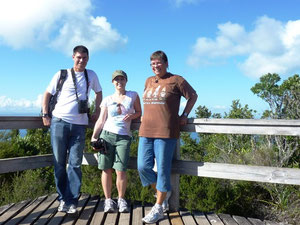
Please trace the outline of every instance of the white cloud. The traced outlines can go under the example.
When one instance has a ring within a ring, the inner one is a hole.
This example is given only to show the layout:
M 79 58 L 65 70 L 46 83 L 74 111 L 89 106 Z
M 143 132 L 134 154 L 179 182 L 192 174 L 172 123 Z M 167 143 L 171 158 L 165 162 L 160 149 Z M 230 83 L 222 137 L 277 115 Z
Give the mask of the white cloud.
M 113 29 L 105 17 L 100 16 L 94 17 L 91 13 L 92 7 L 91 0 L 81 1 L 83 0 L 27 0 L 25 1 L 13 0 L 1 2 L 0 27 L 0 43 L 11 47 L 15 49 L 28 48 L 35 48 L 45 46 L 52 47 L 69 55 L 75 45 L 81 44 L 85 45 L 93 51 L 104 49 L 115 49 L 127 43 L 127 38 L 120 35 L 117 30 Z
M 183 5 L 184 4 L 195 4 L 201 1 L 205 1 L 203 0 L 169 0 L 170 3 L 176 5 L 174 6 L 179 7 Z
M 299 53 L 300 49 L 300 20 L 292 21 L 288 21 L 287 24 L 265 16 L 261 17 L 255 22 L 253 30 L 247 32 L 242 25 L 229 22 L 218 25 L 218 32 L 216 38 L 212 39 L 203 37 L 198 38 L 193 47 L 191 55 L 188 57 L 187 62 L 190 66 L 196 67 L 213 64 L 221 62 L 225 59 L 232 57 L 239 56 L 245 57 L 245 60 L 239 63 L 238 65 L 242 72 L 248 76 L 257 78 L 267 73 L 276 73 L 283 74 L 292 73 L 298 69 L 300 69 L 300 57 Z
M 22 99 L 13 99 L 6 96 L 0 96 L 0 110 L 20 110 L 25 111 L 34 109 L 36 110 L 41 108 L 42 96 L 43 95 L 39 95 L 36 100 L 30 101 L 32 100 Z
M 227 106 L 220 105 L 216 105 L 212 107 L 213 109 L 220 110 L 224 110 L 228 108 Z

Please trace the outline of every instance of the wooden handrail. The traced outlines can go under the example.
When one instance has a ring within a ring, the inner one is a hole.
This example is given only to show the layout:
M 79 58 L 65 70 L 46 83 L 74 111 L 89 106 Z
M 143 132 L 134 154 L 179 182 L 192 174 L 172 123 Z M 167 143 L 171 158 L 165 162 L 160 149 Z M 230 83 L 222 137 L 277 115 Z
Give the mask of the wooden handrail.
M 262 182 L 273 183 L 296 185 L 300 185 L 300 169 L 244 165 L 198 162 L 180 160 L 179 153 L 179 146 L 178 146 L 172 169 L 172 185 L 177 187 L 174 189 L 177 190 L 174 196 L 171 197 L 170 208 L 176 210 L 179 206 L 179 189 L 178 191 L 179 174 L 184 174 L 205 177 Z M 272 120 L 250 119 L 189 119 L 187 125 L 181 128 L 181 131 L 189 132 L 208 133 L 233 134 L 250 134 L 273 135 L 279 135 L 300 136 L 300 120 Z M 25 170 L 39 168 L 53 165 L 52 160 L 52 154 L 48 155 L 21 157 L 9 159 L 0 159 L 0 174 L 5 173 Z M 0 116 L 0 129 L 29 129 L 44 128 L 41 117 L 6 117 Z M 97 161 L 96 154 L 90 153 L 84 153 L 83 165 L 97 165 Z M 137 169 L 136 158 L 132 157 L 129 163 L 129 169 Z M 132 129 L 136 130 L 140 127 L 140 122 L 132 122 Z M 91 123 L 88 126 L 92 128 L 95 125 Z

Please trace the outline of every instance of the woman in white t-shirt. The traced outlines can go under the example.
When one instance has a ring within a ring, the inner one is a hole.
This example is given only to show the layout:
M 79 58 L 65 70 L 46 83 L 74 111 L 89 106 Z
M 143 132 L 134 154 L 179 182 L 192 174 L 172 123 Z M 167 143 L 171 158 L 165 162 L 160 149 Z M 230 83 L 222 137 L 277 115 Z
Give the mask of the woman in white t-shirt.
M 101 133 L 100 137 L 105 140 L 107 148 L 107 153 L 103 154 L 99 153 L 98 158 L 98 167 L 102 172 L 102 185 L 105 197 L 104 212 L 115 212 L 115 202 L 111 199 L 112 177 L 113 169 L 116 171 L 117 177 L 116 183 L 118 192 L 118 205 L 117 205 L 119 212 L 128 212 L 128 208 L 127 203 L 124 197 L 127 185 L 127 177 L 126 173 L 129 155 L 131 140 L 131 133 L 130 129 L 131 121 L 141 116 L 141 109 L 140 100 L 137 92 L 131 91 L 126 91 L 125 87 L 128 80 L 127 75 L 123 70 L 116 70 L 112 75 L 112 82 L 115 87 L 115 94 L 105 97 L 100 105 L 101 113 L 95 125 L 91 141 L 94 142 L 99 138 L 99 134 Z

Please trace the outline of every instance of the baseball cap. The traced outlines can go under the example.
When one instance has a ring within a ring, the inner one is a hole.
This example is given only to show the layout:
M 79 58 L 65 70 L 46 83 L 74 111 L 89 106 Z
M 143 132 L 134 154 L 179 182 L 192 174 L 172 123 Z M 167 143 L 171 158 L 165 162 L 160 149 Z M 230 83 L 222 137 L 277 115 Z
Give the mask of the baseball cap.
M 127 75 L 123 70 L 117 70 L 113 72 L 112 76 L 112 80 L 114 80 L 117 76 L 121 76 L 125 78 L 127 80 L 128 80 Z

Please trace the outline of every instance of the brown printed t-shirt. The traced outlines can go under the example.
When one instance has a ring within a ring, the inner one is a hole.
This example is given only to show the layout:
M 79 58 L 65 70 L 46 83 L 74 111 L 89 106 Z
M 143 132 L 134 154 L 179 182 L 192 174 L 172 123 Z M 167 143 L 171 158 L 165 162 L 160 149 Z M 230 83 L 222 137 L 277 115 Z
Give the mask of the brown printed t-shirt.
M 141 125 L 139 131 L 139 136 L 145 137 L 158 138 L 179 138 L 180 129 L 179 124 L 179 118 L 178 111 L 179 113 L 180 99 L 183 95 L 187 100 L 196 92 L 183 77 L 169 73 L 168 73 L 162 78 L 156 80 L 155 76 L 150 77 L 146 80 L 144 92 L 143 96 L 144 112 Z

